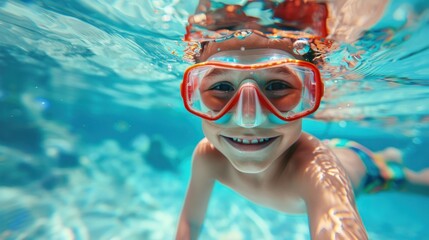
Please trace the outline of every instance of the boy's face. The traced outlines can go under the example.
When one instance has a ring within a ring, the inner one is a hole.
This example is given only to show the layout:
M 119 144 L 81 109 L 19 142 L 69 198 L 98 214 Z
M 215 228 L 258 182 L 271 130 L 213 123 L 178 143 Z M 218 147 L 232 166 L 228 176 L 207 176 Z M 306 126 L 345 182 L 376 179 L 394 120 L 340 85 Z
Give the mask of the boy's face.
M 246 94 L 253 92 L 252 88 L 246 88 L 242 95 L 247 97 L 240 98 L 236 106 L 228 112 L 233 116 L 228 120 L 221 123 L 216 121 L 203 120 L 203 131 L 206 137 L 221 153 L 225 155 L 234 167 L 241 172 L 250 173 L 257 173 L 266 170 L 271 164 L 284 155 L 289 148 L 299 139 L 302 129 L 302 119 L 291 121 L 274 121 L 272 113 L 263 105 L 258 117 L 258 123 L 251 127 L 247 127 L 236 121 L 245 115 L 240 110 L 245 109 L 252 113 L 256 107 L 255 94 Z M 236 72 L 224 69 L 221 74 L 212 72 L 206 74 L 203 82 L 198 89 L 202 102 L 211 109 L 218 110 L 214 103 L 223 105 L 222 99 L 229 99 L 228 90 L 239 88 L 250 78 L 250 82 L 258 86 L 260 91 L 273 103 L 279 99 L 288 100 L 277 106 L 292 108 L 298 103 L 297 99 L 300 99 L 303 85 L 298 83 L 297 76 L 284 70 L 279 71 L 277 67 L 260 72 L 252 72 L 255 76 L 249 76 L 244 72 Z M 256 57 L 252 55 L 248 56 L 244 53 L 251 49 L 280 49 L 284 51 L 282 47 L 291 45 L 286 42 L 278 41 L 271 41 L 255 36 L 251 36 L 243 40 L 234 39 L 208 45 L 199 60 L 205 61 L 218 52 L 244 50 L 239 58 L 241 62 L 254 61 L 249 57 Z M 272 97 L 268 91 L 278 90 Z M 274 79 L 274 85 L 270 86 L 270 80 Z M 210 99 L 205 95 L 213 92 Z M 219 87 L 219 91 L 213 91 Z M 288 112 L 288 109 L 280 109 Z

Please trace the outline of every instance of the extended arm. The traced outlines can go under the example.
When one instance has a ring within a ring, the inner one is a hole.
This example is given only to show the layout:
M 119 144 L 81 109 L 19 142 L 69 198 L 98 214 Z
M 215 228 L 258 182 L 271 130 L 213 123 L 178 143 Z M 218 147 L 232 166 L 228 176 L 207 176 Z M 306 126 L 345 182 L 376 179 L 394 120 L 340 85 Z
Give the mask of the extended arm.
M 185 201 L 180 218 L 176 235 L 176 240 L 182 240 L 197 239 L 204 219 L 207 207 L 214 183 L 213 170 L 214 170 L 210 165 L 210 156 L 204 155 L 208 147 L 200 143 L 195 152 L 193 157 L 192 170 L 192 176 L 188 188 Z
M 360 217 L 356 209 L 354 195 L 350 181 L 341 165 L 336 160 L 335 156 L 325 148 L 321 147 L 313 153 L 313 159 L 306 164 L 305 168 L 302 168 L 301 182 L 305 185 L 302 186 L 302 194 L 306 202 L 310 224 L 310 228 L 312 239 L 335 239 L 362 240 L 369 239 Z

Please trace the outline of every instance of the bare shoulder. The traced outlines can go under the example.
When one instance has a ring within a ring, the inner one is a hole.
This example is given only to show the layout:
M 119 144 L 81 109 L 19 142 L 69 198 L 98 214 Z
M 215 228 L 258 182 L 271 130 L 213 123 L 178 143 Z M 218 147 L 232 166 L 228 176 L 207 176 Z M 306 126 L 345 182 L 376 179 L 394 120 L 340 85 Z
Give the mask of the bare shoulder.
M 303 133 L 300 137 L 296 144 L 296 148 L 293 155 L 293 160 L 291 164 L 293 165 L 295 171 L 302 173 L 307 170 L 309 166 L 315 163 L 315 160 L 322 158 L 326 160 L 336 161 L 336 158 L 332 151 L 317 138 L 307 133 Z
M 332 177 L 342 179 L 347 179 L 345 172 L 342 166 L 338 161 L 335 155 L 330 148 L 323 144 L 320 140 L 313 136 L 305 133 L 303 133 L 297 143 L 297 146 L 291 164 L 293 169 L 295 182 L 298 185 L 296 189 L 309 189 L 307 188 L 302 188 L 316 182 L 320 183 L 322 178 L 326 180 Z M 341 182 L 346 185 L 349 183 L 341 181 Z
M 218 178 L 226 164 L 226 160 L 225 156 L 221 153 L 204 137 L 197 145 L 193 153 L 192 168 L 193 173 L 197 172 L 216 178 Z

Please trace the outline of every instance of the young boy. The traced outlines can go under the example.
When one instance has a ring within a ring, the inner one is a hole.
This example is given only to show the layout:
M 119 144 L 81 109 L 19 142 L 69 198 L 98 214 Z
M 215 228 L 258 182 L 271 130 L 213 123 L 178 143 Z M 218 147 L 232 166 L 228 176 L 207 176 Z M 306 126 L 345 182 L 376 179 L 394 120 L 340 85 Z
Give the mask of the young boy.
M 308 213 L 312 239 L 369 239 L 355 205 L 355 194 L 379 190 L 386 187 L 399 188 L 412 191 L 425 192 L 429 183 L 429 172 L 418 174 L 405 170 L 395 161 L 384 162 L 384 158 L 397 159 L 401 157 L 394 148 L 374 154 L 362 146 L 354 142 L 337 139 L 325 143 L 307 133 L 302 132 L 302 118 L 317 110 L 323 93 L 323 86 L 318 69 L 313 64 L 299 59 L 305 59 L 305 55 L 301 56 L 293 51 L 294 40 L 286 38 L 272 39 L 252 31 L 238 31 L 221 41 L 211 41 L 204 45 L 201 55 L 197 56 L 197 64 L 189 68 L 185 73 L 181 89 L 186 108 L 194 114 L 203 118 L 202 126 L 205 137 L 196 147 L 193 157 L 192 175 L 183 209 L 179 222 L 176 239 L 197 239 L 200 231 L 214 182 L 218 181 L 236 191 L 253 202 L 287 213 Z

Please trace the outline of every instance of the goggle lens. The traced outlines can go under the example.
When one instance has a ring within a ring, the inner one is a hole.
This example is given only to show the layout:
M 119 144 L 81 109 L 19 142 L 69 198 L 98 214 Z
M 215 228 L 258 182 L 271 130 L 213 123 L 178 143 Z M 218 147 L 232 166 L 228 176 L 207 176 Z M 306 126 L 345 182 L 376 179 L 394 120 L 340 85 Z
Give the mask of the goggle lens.
M 206 62 L 197 64 L 187 69 L 184 76 L 184 81 L 182 87 L 182 96 L 185 102 L 187 109 L 193 113 L 208 120 L 214 120 L 218 119 L 231 110 L 237 103 L 241 99 L 246 98 L 246 87 L 249 83 L 256 88 L 257 98 L 262 105 L 282 120 L 289 121 L 305 116 L 315 111 L 320 104 L 320 100 L 323 94 L 323 85 L 320 79 L 320 74 L 317 68 L 312 64 L 304 61 L 288 59 L 283 59 L 260 64 L 242 64 L 215 62 Z M 255 97 L 251 97 L 248 101 L 254 101 Z

